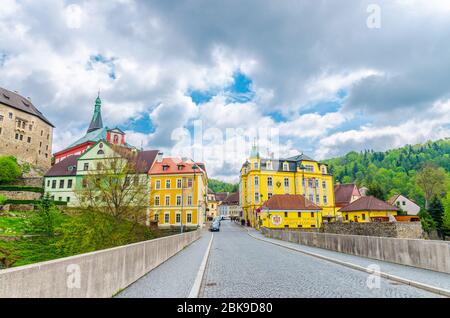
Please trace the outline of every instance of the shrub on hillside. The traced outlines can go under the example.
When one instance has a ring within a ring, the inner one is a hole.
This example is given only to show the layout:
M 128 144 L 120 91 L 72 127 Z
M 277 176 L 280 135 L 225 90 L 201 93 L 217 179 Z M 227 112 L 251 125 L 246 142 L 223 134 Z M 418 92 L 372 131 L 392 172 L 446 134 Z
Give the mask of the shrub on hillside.
M 16 180 L 22 175 L 22 171 L 20 167 L 17 162 L 16 158 L 11 156 L 3 156 L 1 157 L 0 158 L 0 184 L 4 183 L 2 184 L 12 182 Z
M 1 195 L 0 196 L 0 205 L 6 204 L 4 203 L 8 200 L 7 199 L 5 196 Z

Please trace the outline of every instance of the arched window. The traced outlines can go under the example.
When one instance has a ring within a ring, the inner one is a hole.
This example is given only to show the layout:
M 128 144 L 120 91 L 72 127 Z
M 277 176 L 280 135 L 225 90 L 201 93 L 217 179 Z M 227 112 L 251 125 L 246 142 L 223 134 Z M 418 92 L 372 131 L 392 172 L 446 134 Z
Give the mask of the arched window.
M 104 151 L 102 150 L 98 150 L 97 155 L 104 155 Z

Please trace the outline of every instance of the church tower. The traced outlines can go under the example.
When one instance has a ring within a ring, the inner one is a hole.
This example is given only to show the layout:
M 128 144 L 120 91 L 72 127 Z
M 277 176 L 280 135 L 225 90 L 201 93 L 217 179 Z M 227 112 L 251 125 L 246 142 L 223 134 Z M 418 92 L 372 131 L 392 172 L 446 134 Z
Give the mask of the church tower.
M 95 107 L 93 116 L 91 122 L 87 131 L 87 133 L 103 128 L 103 125 L 101 113 L 101 100 L 99 94 L 95 102 Z

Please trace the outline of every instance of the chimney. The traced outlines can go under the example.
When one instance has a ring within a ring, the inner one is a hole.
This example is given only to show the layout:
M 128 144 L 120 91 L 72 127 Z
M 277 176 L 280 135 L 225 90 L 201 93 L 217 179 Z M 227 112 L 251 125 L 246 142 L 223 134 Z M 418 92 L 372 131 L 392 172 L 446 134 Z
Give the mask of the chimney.
M 163 161 L 163 152 L 158 152 L 157 157 L 156 155 L 156 160 L 159 164 L 160 163 Z

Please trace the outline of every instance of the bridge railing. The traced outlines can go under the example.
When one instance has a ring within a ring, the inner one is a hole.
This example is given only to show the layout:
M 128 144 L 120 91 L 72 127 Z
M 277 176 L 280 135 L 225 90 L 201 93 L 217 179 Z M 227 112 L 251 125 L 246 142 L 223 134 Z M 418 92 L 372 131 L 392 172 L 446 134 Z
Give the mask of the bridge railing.
M 0 298 L 13 297 L 46 297 L 50 298 L 79 297 L 110 297 L 131 284 L 199 238 L 201 234 L 201 229 L 190 232 L 156 239 L 65 258 L 8 269 L 0 270 Z

